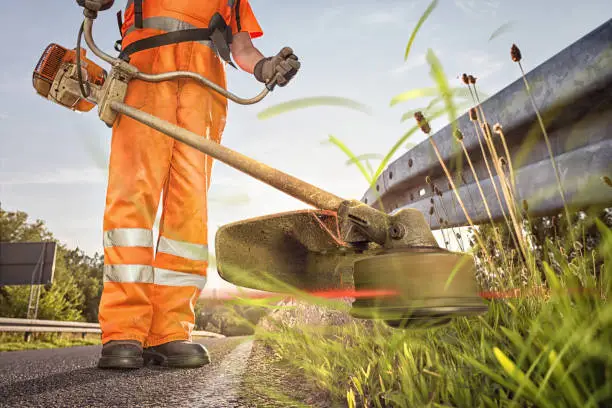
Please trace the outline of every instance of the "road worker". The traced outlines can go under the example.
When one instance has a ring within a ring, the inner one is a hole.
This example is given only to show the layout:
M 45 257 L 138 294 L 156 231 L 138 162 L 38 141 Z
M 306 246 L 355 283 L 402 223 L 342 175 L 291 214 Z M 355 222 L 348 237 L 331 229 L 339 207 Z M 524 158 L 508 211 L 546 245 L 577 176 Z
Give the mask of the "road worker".
M 207 193 L 210 185 L 212 158 L 125 116 L 119 116 L 113 127 L 104 223 L 104 285 L 99 312 L 103 347 L 98 365 L 102 368 L 138 368 L 150 362 L 173 367 L 199 367 L 209 362 L 208 352 L 201 344 L 190 342 L 195 320 L 194 306 L 206 282 L 207 259 Z M 273 78 L 280 87 L 286 85 L 301 67 L 291 48 L 284 47 L 276 56 L 265 58 L 250 40 L 264 35 L 248 0 L 129 0 L 123 13 L 117 13 L 121 33 L 120 56 L 145 73 L 154 74 L 173 71 L 193 71 L 226 88 L 225 64 L 235 65 L 268 85 Z M 221 141 L 226 119 L 227 99 L 189 78 L 155 83 L 132 80 L 127 91 L 126 104 L 178 125 L 217 143 Z M 160 201 L 163 208 L 155 253 L 152 229 Z M 98 0 L 88 0 L 87 5 Z

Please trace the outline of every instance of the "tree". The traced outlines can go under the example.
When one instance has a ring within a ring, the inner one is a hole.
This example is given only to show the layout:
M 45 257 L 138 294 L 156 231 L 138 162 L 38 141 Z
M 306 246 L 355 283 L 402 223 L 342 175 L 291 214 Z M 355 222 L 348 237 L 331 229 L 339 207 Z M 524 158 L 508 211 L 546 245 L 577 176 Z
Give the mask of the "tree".
M 68 249 L 62 244 L 58 244 L 54 280 L 50 286 L 43 289 L 41 293 L 37 317 L 41 319 L 60 320 L 72 320 L 76 321 L 85 319 L 92 322 L 97 322 L 97 312 L 102 286 L 102 257 L 96 254 L 93 258 L 86 255 L 79 249 L 72 250 Z M 10 212 L 0 208 L 0 241 L 7 242 L 27 242 L 56 241 L 42 220 L 28 222 L 28 215 L 21 211 Z M 12 286 L 0 288 L 0 315 L 8 317 L 26 318 L 30 291 L 30 286 Z

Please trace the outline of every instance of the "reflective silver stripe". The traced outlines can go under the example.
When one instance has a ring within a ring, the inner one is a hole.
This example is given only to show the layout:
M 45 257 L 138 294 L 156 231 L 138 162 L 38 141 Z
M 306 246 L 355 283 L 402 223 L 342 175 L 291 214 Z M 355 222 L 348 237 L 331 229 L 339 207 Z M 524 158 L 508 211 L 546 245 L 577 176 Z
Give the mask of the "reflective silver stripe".
M 122 264 L 120 265 L 104 265 L 104 282 L 136 283 L 154 283 L 154 272 L 153 267 L 146 265 L 128 265 Z
M 174 271 L 165 269 L 155 268 L 155 276 L 154 283 L 158 285 L 173 286 L 180 286 L 184 287 L 195 286 L 199 288 L 200 290 L 204 288 L 207 280 L 206 276 L 204 276 Z
M 208 249 L 207 245 L 185 242 L 174 240 L 161 236 L 158 243 L 157 252 L 160 252 L 196 261 L 208 261 Z
M 166 32 L 170 32 L 199 28 L 184 21 L 170 17 L 158 16 L 157 17 L 143 18 L 143 28 L 147 28 L 165 31 Z M 203 40 L 201 41 L 196 41 L 199 43 L 206 46 L 212 47 L 211 41 L 207 40 Z M 133 31 L 137 29 L 133 24 L 126 31 L 125 35 L 127 35 Z
M 104 231 L 103 241 L 104 247 L 153 247 L 153 235 L 152 230 L 140 228 L 121 228 L 117 229 Z

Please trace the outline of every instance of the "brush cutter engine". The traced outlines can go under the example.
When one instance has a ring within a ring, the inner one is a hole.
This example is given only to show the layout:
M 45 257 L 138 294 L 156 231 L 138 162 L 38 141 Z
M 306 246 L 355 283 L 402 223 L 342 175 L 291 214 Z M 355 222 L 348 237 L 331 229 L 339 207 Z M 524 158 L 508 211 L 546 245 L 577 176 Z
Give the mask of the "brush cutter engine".
M 58 104 L 75 111 L 88 112 L 96 105 L 87 100 L 87 95 L 92 92 L 99 92 L 107 77 L 107 72 L 95 63 L 86 58 L 86 50 L 81 50 L 80 59 L 81 73 L 80 77 L 82 81 L 85 94 L 81 91 L 79 83 L 79 74 L 77 64 L 77 50 L 69 50 L 57 44 L 50 44 L 44 51 L 33 72 L 33 86 L 38 94 Z

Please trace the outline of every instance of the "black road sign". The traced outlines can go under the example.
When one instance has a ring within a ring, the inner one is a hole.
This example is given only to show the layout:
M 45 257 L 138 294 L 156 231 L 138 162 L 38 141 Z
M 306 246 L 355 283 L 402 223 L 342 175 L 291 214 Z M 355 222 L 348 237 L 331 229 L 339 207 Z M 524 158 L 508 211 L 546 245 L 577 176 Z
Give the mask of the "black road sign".
M 19 285 L 44 285 L 52 283 L 54 274 L 56 252 L 57 246 L 55 242 L 21 242 L 17 243 L 7 242 L 0 242 L 0 286 Z

